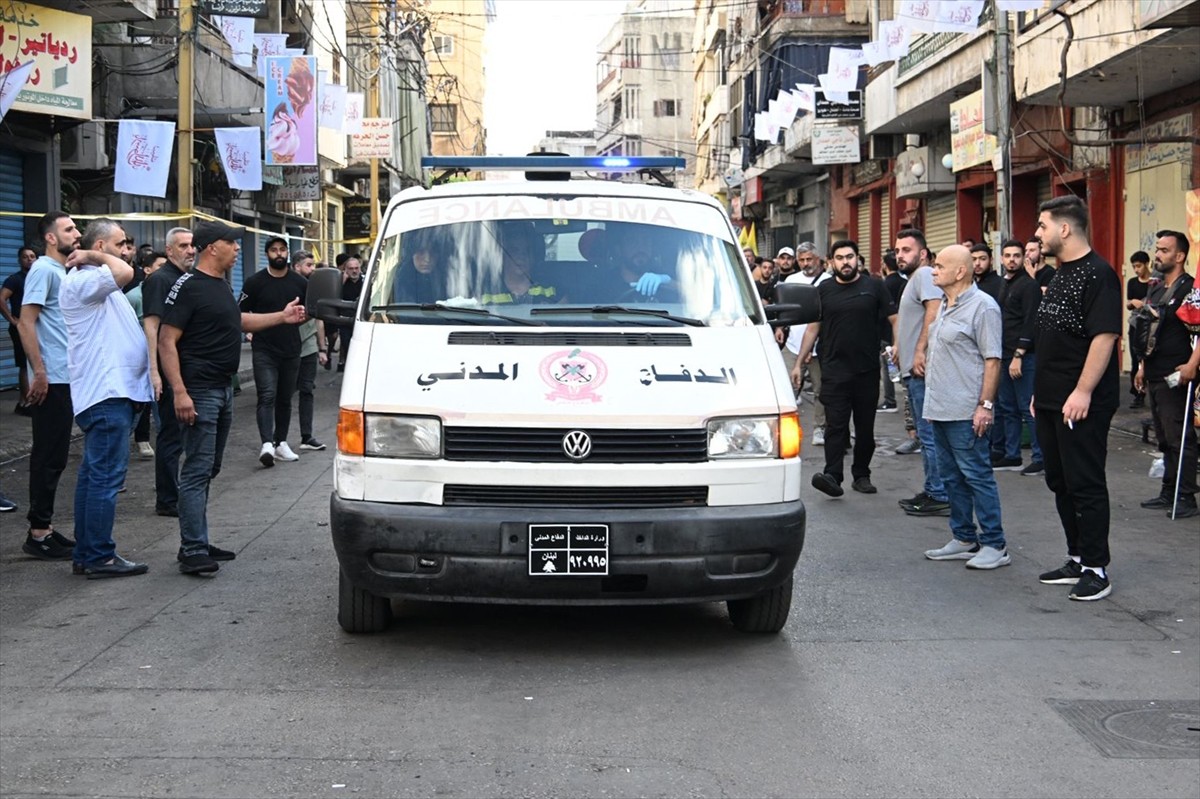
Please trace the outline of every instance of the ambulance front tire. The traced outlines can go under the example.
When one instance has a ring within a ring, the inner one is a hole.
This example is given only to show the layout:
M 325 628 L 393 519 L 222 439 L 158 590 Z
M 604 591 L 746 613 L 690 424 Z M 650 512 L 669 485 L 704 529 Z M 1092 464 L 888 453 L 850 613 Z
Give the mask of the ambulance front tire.
M 383 632 L 388 628 L 392 620 L 391 599 L 377 596 L 352 584 L 341 569 L 339 569 L 339 593 L 338 622 L 344 631 L 354 634 L 366 634 Z

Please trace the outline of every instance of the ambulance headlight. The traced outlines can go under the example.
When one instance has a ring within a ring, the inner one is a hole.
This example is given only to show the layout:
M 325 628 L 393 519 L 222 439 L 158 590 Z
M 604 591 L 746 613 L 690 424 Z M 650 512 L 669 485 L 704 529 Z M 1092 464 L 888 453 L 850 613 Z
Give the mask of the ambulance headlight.
M 778 435 L 779 417 L 753 417 L 710 420 L 708 424 L 708 456 L 713 459 L 724 458 L 775 458 L 778 453 Z
M 434 459 L 441 457 L 442 424 L 439 418 L 372 414 L 368 413 L 365 419 L 365 456 L 413 459 Z

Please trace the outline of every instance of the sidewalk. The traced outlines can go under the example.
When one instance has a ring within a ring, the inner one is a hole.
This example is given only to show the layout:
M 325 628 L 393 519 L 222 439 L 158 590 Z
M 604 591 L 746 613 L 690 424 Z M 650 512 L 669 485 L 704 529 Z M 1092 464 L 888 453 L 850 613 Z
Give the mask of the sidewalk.
M 12 414 L 12 408 L 16 402 L 16 390 L 0 392 L 0 464 L 27 456 L 31 446 L 30 419 Z M 1142 438 L 1142 421 L 1151 419 L 1149 405 L 1139 410 L 1130 410 L 1124 406 L 1128 403 L 1127 378 L 1123 374 L 1121 399 L 1123 404 L 1114 417 L 1112 429 Z M 250 344 L 245 343 L 242 349 L 239 377 L 243 391 L 254 386 Z
M 31 419 L 13 414 L 18 394 L 16 389 L 0 392 L 0 465 L 5 463 L 22 458 L 29 454 L 31 443 Z M 242 389 L 252 388 L 254 384 L 251 355 L 251 345 L 245 342 L 242 347 L 241 359 L 238 373 Z M 75 438 L 81 437 L 82 433 L 76 428 Z

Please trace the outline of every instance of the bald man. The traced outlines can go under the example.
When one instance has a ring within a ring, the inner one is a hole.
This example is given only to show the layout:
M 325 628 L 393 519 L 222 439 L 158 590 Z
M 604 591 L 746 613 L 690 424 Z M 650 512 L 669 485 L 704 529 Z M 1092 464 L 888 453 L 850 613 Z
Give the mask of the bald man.
M 930 560 L 966 560 L 966 568 L 992 570 L 1011 563 L 1002 526 L 999 495 L 990 460 L 990 438 L 999 383 L 1002 348 L 1002 318 L 998 304 L 975 284 L 971 252 L 965 246 L 953 245 L 938 252 L 933 268 L 933 281 L 946 295 L 929 330 L 926 363 L 926 393 L 923 416 L 933 425 L 939 472 L 949 497 L 951 539 L 944 547 L 924 552 Z

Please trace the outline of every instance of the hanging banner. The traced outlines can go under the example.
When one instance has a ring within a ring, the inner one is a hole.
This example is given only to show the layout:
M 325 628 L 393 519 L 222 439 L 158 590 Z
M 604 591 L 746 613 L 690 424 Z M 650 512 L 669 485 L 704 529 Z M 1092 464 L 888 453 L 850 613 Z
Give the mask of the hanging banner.
M 849 92 L 855 87 L 843 88 L 838 87 L 843 84 L 827 74 L 823 73 L 817 76 L 821 92 L 825 98 L 833 102 L 838 103 L 845 104 L 849 103 Z
M 338 131 L 344 131 L 345 124 L 347 97 L 347 90 L 345 86 L 328 83 L 322 83 L 320 93 L 320 108 L 319 123 L 320 127 L 332 129 Z
M 313 56 L 295 57 L 275 56 L 266 58 L 267 75 L 265 84 L 264 121 L 266 128 L 266 163 L 270 165 L 318 165 L 316 84 L 317 58 Z
M 393 147 L 393 129 L 392 120 L 388 118 L 367 118 L 362 120 L 362 128 L 361 133 L 351 135 L 351 159 L 356 160 L 365 160 L 374 158 L 385 159 L 392 157 Z
M 798 83 L 792 93 L 796 97 L 799 110 L 812 114 L 815 108 L 815 104 L 816 88 L 814 84 Z
M 246 67 L 253 67 L 254 23 L 252 17 L 225 16 L 215 15 L 211 17 L 213 22 L 221 31 L 223 36 L 231 48 L 233 61 L 237 66 Z
M 283 183 L 276 191 L 276 202 L 298 202 L 319 200 L 321 196 L 321 183 L 319 167 L 315 166 L 283 167 Z
M 1023 12 L 1040 10 L 1045 3 L 1045 0 L 996 0 L 997 10 L 1001 11 L 1016 12 Z
M 995 136 L 987 133 L 985 127 L 985 92 L 981 89 L 961 99 L 950 104 L 951 151 L 954 173 L 970 167 L 991 162 L 996 150 L 997 140 Z
M 25 86 L 34 69 L 34 61 L 29 61 L 0 76 L 0 122 L 4 118 L 15 101 L 17 96 Z
M 90 120 L 92 116 L 92 17 L 9 0 L 0 5 L 0 78 L 22 65 L 33 61 L 32 71 L 11 106 L 13 110 Z
M 266 58 L 283 55 L 286 47 L 287 34 L 254 34 L 254 46 L 257 51 L 257 73 L 260 78 L 265 78 Z
M 349 134 L 361 133 L 365 106 L 365 97 L 363 93 L 348 92 L 346 98 L 343 131 Z
M 889 60 L 898 60 L 908 54 L 912 30 L 900 22 L 893 20 L 879 22 L 879 42 L 886 46 Z
M 121 120 L 119 123 L 114 188 L 116 192 L 165 198 L 175 131 L 175 122 Z
M 899 0 L 894 19 L 914 30 L 926 32 L 972 32 L 977 29 L 979 16 L 983 9 L 984 0 Z
M 830 88 L 839 91 L 852 91 L 858 87 L 858 79 L 859 67 L 864 61 L 863 50 L 837 47 L 830 47 L 828 62 L 827 73 L 830 77 Z
M 218 150 L 230 189 L 257 191 L 262 189 L 262 131 L 255 127 L 241 127 L 237 128 L 219 128 L 214 131 Z

